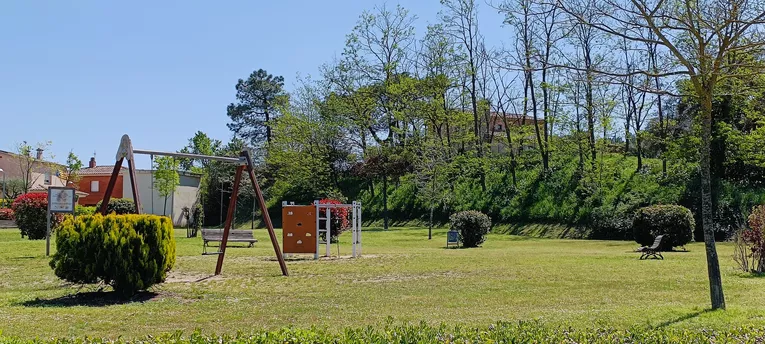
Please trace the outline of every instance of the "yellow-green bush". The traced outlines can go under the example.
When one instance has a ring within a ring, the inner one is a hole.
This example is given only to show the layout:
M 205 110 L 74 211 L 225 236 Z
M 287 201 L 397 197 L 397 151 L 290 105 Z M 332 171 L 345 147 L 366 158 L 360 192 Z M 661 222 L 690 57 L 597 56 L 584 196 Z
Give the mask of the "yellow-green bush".
M 166 217 L 151 215 L 117 215 L 113 214 L 105 216 L 97 214 L 91 216 L 67 217 L 56 230 L 56 241 L 57 251 L 53 256 L 50 265 L 57 276 L 70 282 L 82 284 L 103 282 L 112 286 L 115 291 L 127 296 L 148 288 L 154 284 L 164 282 L 167 273 L 175 263 L 175 244 L 172 221 Z

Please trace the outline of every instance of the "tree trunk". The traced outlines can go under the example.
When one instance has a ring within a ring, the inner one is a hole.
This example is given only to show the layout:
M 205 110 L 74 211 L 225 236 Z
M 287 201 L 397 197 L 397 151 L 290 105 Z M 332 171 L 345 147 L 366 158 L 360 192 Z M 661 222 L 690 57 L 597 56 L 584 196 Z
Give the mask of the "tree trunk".
M 388 214 L 388 202 L 387 204 L 388 197 L 387 192 L 388 188 L 388 184 L 387 181 L 388 177 L 387 173 L 383 173 L 383 191 L 382 189 L 383 196 L 383 212 L 384 228 L 383 228 L 386 232 L 389 228 L 388 223 L 389 223 Z
M 428 240 L 432 240 L 432 236 L 433 218 L 435 205 L 433 204 L 431 204 L 430 211 L 429 223 L 428 234 Z
M 642 155 L 642 147 L 641 140 L 639 136 L 639 132 L 636 131 L 636 144 L 637 164 L 637 171 L 638 171 L 642 170 L 643 166 Z
M 167 201 L 169 196 L 165 196 L 164 200 L 163 213 L 164 216 L 168 216 L 166 215 L 166 211 Z
M 543 146 L 540 147 L 542 155 L 543 168 L 546 172 L 549 168 L 549 147 L 548 124 L 549 100 L 549 95 L 547 81 L 547 70 L 546 66 L 542 71 L 542 81 L 543 103 L 543 133 L 544 135 Z M 547 65 L 547 59 L 549 59 L 549 46 L 546 52 L 545 66 Z
M 711 177 L 710 172 L 710 163 L 712 108 L 712 98 L 711 94 L 703 95 L 702 130 L 702 140 L 700 168 L 701 168 L 701 191 L 702 213 L 702 223 L 707 260 L 708 275 L 710 287 L 710 293 L 712 309 L 725 309 L 725 303 L 720 270 L 718 257 L 716 249 L 713 228 Z
M 270 115 L 268 111 L 266 111 L 265 114 L 265 124 L 266 128 L 267 142 L 271 144 L 272 136 L 270 120 Z
M 661 95 L 658 95 L 657 101 L 658 111 L 658 117 L 660 129 L 660 153 L 662 161 L 662 172 L 665 176 L 667 172 L 667 163 L 665 155 L 666 144 L 665 139 L 666 141 L 666 136 L 664 120 L 662 105 L 662 100 Z M 657 87 L 659 85 L 657 79 Z
M 593 170 L 595 169 L 597 157 L 596 149 L 595 128 L 594 109 L 592 89 L 592 83 L 589 76 L 588 78 L 588 84 L 586 87 L 586 105 L 588 130 L 589 138 L 588 138 L 591 155 L 591 163 Z

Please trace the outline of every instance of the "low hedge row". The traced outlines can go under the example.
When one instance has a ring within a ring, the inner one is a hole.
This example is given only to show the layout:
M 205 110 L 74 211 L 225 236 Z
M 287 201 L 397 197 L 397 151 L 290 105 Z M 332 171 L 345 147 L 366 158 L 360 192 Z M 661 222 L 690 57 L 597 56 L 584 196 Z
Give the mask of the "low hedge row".
M 355 344 L 368 343 L 512 343 L 587 343 L 595 344 L 634 343 L 762 343 L 765 339 L 765 330 L 761 327 L 743 327 L 721 331 L 707 330 L 672 329 L 645 329 L 617 330 L 605 328 L 591 329 L 579 329 L 547 327 L 535 322 L 520 322 L 518 323 L 500 323 L 481 328 L 461 326 L 431 326 L 426 324 L 412 325 L 388 326 L 378 329 L 372 327 L 349 329 L 342 331 L 328 331 L 314 328 L 308 329 L 285 328 L 273 331 L 260 331 L 227 335 L 204 334 L 198 331 L 185 335 L 181 332 L 132 340 L 120 338 L 116 340 L 88 338 L 77 339 L 29 340 L 10 338 L 0 338 L 0 341 L 15 344 L 38 343 L 146 343 L 178 344 L 183 343 L 195 344 L 210 343 L 277 343 L 282 344 L 315 343 Z
M 56 230 L 56 242 L 57 252 L 53 255 L 50 265 L 57 276 L 72 283 L 85 284 L 102 282 L 110 285 L 120 294 L 128 296 L 165 280 L 166 274 L 173 266 L 176 258 L 172 221 L 167 217 L 151 215 L 110 215 L 104 216 L 97 214 L 90 216 L 83 216 L 75 218 L 68 216 Z
M 118 215 L 131 214 L 135 214 L 136 212 L 134 200 L 122 198 L 111 198 L 107 206 L 106 214 L 116 213 Z M 99 201 L 95 207 L 95 211 L 99 210 L 102 204 L 102 201 Z

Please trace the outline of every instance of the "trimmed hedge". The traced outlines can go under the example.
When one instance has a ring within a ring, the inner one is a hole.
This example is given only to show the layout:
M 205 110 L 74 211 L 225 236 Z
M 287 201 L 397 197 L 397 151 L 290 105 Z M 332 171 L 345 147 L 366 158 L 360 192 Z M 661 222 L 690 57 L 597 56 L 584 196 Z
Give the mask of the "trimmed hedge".
M 31 240 L 37 240 L 46 238 L 47 224 L 47 207 L 48 205 L 47 194 L 43 193 L 28 193 L 20 196 L 15 199 L 12 206 L 15 221 L 20 230 L 22 237 L 26 237 Z M 63 216 L 54 213 L 51 217 L 51 228 L 55 228 L 61 220 Z
M 635 241 L 644 246 L 652 245 L 655 238 L 659 235 L 669 236 L 664 240 L 663 250 L 669 250 L 673 247 L 683 246 L 693 240 L 693 231 L 695 227 L 695 223 L 693 215 L 690 210 L 682 206 L 676 205 L 655 205 L 638 209 L 635 214 L 633 222 L 633 231 Z
M 624 343 L 761 343 L 765 340 L 765 328 L 752 326 L 732 328 L 718 331 L 669 328 L 616 330 L 612 328 L 577 329 L 568 327 L 550 327 L 537 322 L 522 322 L 501 322 L 487 326 L 479 327 L 446 325 L 432 326 L 425 323 L 378 327 L 347 328 L 340 331 L 332 331 L 314 327 L 307 329 L 288 327 L 275 330 L 250 330 L 230 335 L 217 335 L 213 333 L 204 333 L 198 330 L 185 335 L 180 331 L 159 335 L 151 335 L 138 339 L 118 338 L 117 343 L 169 344 L 201 343 L 277 344 L 318 343 L 349 344 L 417 343 L 427 344 L 432 343 L 579 343 L 601 344 Z M 0 341 L 19 344 L 26 343 L 111 343 L 115 340 L 91 338 L 36 339 L 25 340 L 12 338 L 0 338 Z
M 136 214 L 135 204 L 133 200 L 129 199 L 121 198 L 111 198 L 107 207 L 106 214 L 114 213 L 118 215 L 131 214 Z M 99 201 L 94 208 L 98 211 L 102 205 L 102 201 Z
M 74 214 L 75 216 L 79 216 L 94 215 L 97 210 L 98 209 L 94 206 L 83 206 L 78 204 L 75 208 L 75 212 Z
M 491 221 L 487 215 L 477 211 L 461 211 L 450 216 L 450 230 L 455 230 L 460 233 L 460 237 L 463 247 L 476 247 L 482 244 L 491 227 Z
M 105 216 L 98 214 L 90 216 L 84 216 L 76 218 L 68 217 L 56 230 L 56 243 L 57 251 L 53 256 L 50 264 L 57 276 L 70 282 L 81 284 L 102 282 L 110 285 L 119 293 L 125 296 L 129 296 L 140 290 L 145 290 L 154 284 L 164 282 L 167 272 L 174 266 L 176 255 L 172 221 L 166 217 L 151 215 L 118 215 L 112 214 Z

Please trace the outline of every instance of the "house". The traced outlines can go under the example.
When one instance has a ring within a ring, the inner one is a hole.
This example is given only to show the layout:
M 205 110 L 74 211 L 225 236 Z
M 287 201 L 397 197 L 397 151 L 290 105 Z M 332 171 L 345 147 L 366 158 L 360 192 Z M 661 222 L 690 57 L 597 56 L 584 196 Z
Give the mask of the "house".
M 186 221 L 183 211 L 184 206 L 192 209 L 198 201 L 201 175 L 183 171 L 179 171 L 180 182 L 173 194 L 163 198 L 153 185 L 154 171 L 138 169 L 136 173 L 136 182 L 141 203 L 141 213 L 160 215 L 167 215 L 172 219 L 175 226 L 186 226 Z M 88 168 L 79 171 L 80 178 L 80 190 L 88 192 L 88 196 L 80 199 L 80 204 L 84 205 L 93 206 L 103 199 L 105 192 L 115 165 L 97 165 L 94 157 L 89 160 Z M 131 179 L 127 168 L 121 167 L 111 198 L 120 198 L 133 199 L 131 187 Z
M 28 180 L 29 192 L 47 192 L 47 187 L 66 187 L 64 179 L 59 178 L 60 172 L 64 170 L 65 166 L 56 163 L 43 160 L 43 149 L 37 149 L 35 158 L 19 156 L 18 154 L 2 150 L 0 150 L 0 168 L 5 180 Z M 3 199 L 6 195 L 1 195 Z M 84 195 L 80 192 L 79 196 Z M 28 177 L 24 175 L 28 173 Z
M 480 126 L 480 130 L 485 142 L 492 142 L 490 149 L 494 153 L 500 153 L 505 152 L 507 148 L 506 130 L 506 125 L 512 127 L 527 127 L 529 131 L 524 137 L 524 149 L 527 149 L 536 147 L 536 135 L 533 128 L 535 122 L 533 116 L 517 114 L 493 112 L 488 113 L 489 128 L 492 130 L 486 133 L 486 126 Z M 542 118 L 538 118 L 537 123 L 542 131 L 545 122 Z M 517 136 L 514 139 L 514 145 L 517 145 L 520 141 Z M 518 147 L 514 147 L 517 153 Z M 518 135 L 516 132 L 514 135 Z

